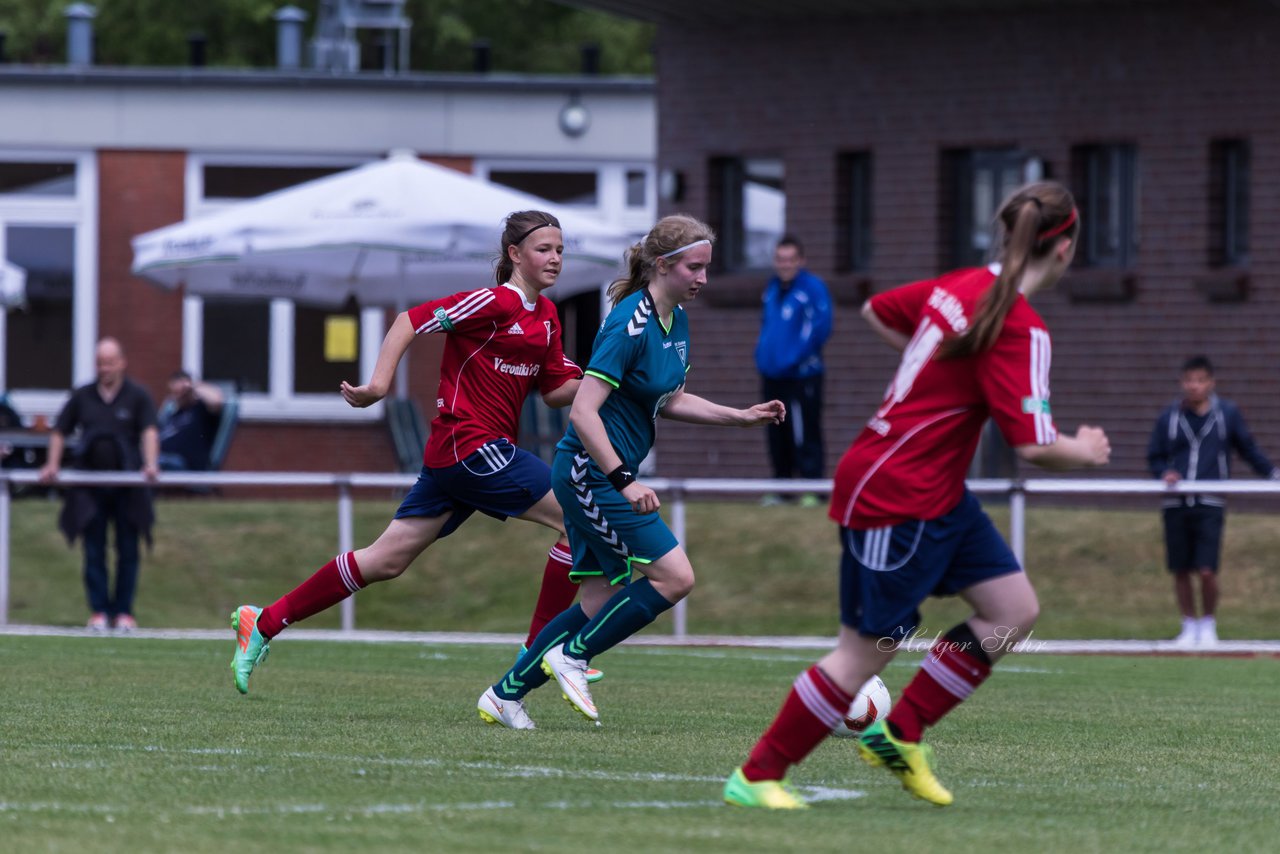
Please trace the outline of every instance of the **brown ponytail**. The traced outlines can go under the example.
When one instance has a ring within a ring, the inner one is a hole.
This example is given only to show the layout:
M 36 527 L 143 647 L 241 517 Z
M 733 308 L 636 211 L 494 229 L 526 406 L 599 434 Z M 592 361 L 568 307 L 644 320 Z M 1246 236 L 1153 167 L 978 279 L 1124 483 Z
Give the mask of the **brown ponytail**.
M 957 358 L 982 352 L 993 346 L 1018 295 L 1018 288 L 1030 260 L 1046 257 L 1061 240 L 1074 240 L 1079 229 L 1074 200 L 1065 188 L 1055 182 L 1040 182 L 1028 185 L 1014 192 L 1003 204 L 996 218 L 1003 233 L 1000 275 L 980 299 L 974 319 L 963 334 L 950 338 L 941 345 L 938 358 Z
M 651 280 L 658 258 L 700 240 L 715 241 L 715 234 L 709 226 L 693 217 L 685 214 L 678 214 L 661 218 L 646 236 L 627 251 L 625 258 L 627 274 L 613 282 L 608 289 L 608 295 L 611 305 L 615 306 L 623 299 L 644 287 Z
M 535 231 L 546 226 L 561 228 L 559 220 L 552 214 L 536 210 L 529 210 L 510 213 L 504 221 L 504 228 L 501 238 L 501 250 L 496 262 L 495 274 L 496 284 L 501 285 L 509 281 L 514 269 L 514 263 L 510 258 L 508 250 L 509 246 L 518 246 Z

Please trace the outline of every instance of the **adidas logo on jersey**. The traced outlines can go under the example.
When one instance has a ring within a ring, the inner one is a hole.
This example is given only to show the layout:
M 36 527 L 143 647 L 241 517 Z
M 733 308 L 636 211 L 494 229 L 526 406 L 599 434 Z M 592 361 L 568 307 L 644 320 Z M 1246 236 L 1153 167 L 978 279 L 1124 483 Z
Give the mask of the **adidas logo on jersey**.
M 524 333 L 518 322 L 515 322 L 507 331 L 507 335 L 523 335 Z

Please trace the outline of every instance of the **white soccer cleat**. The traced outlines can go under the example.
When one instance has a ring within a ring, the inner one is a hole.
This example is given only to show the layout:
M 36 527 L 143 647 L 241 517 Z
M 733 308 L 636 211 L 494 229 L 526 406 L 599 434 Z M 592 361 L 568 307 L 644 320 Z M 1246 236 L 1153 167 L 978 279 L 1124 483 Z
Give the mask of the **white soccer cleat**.
M 491 685 L 480 697 L 477 706 L 480 718 L 489 724 L 499 724 L 512 730 L 531 730 L 537 727 L 528 715 L 521 700 L 506 700 L 499 698 Z
M 598 722 L 599 714 L 590 692 L 587 676 L 588 666 L 587 662 L 566 655 L 563 644 L 548 651 L 543 657 L 541 667 L 546 675 L 555 679 L 560 686 L 564 699 L 589 720 Z

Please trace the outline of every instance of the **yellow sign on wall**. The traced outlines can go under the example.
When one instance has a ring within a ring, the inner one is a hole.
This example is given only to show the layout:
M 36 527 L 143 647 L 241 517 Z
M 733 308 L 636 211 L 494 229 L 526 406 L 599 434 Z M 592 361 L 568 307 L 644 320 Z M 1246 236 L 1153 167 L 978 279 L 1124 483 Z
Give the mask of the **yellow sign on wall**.
M 325 318 L 324 357 L 327 362 L 340 362 L 349 363 L 357 361 L 358 331 L 356 318 L 350 316 L 330 315 Z

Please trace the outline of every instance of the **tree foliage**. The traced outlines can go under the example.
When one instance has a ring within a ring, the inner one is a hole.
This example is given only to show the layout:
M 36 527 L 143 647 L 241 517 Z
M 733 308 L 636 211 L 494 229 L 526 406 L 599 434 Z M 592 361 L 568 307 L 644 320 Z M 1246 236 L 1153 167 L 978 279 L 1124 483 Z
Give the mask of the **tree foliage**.
M 472 44 L 483 39 L 490 44 L 491 69 L 498 72 L 575 73 L 580 70 L 582 44 L 593 43 L 601 47 L 600 71 L 606 74 L 652 74 L 652 26 L 546 0 L 406 0 L 404 15 L 411 21 L 410 66 L 413 71 L 469 71 L 473 69 Z M 287 0 L 96 0 L 95 42 L 96 64 L 123 66 L 182 66 L 188 64 L 188 37 L 201 34 L 206 42 L 206 59 L 209 66 L 269 68 L 275 66 L 275 14 Z M 65 60 L 66 3 L 47 0 L 0 0 L 0 32 L 6 33 L 5 54 L 9 62 L 47 64 Z M 309 40 L 315 26 L 320 0 L 295 0 L 293 4 L 309 14 L 304 30 Z M 373 50 L 364 50 L 364 65 L 372 68 Z M 362 45 L 372 45 L 372 33 L 361 32 Z

